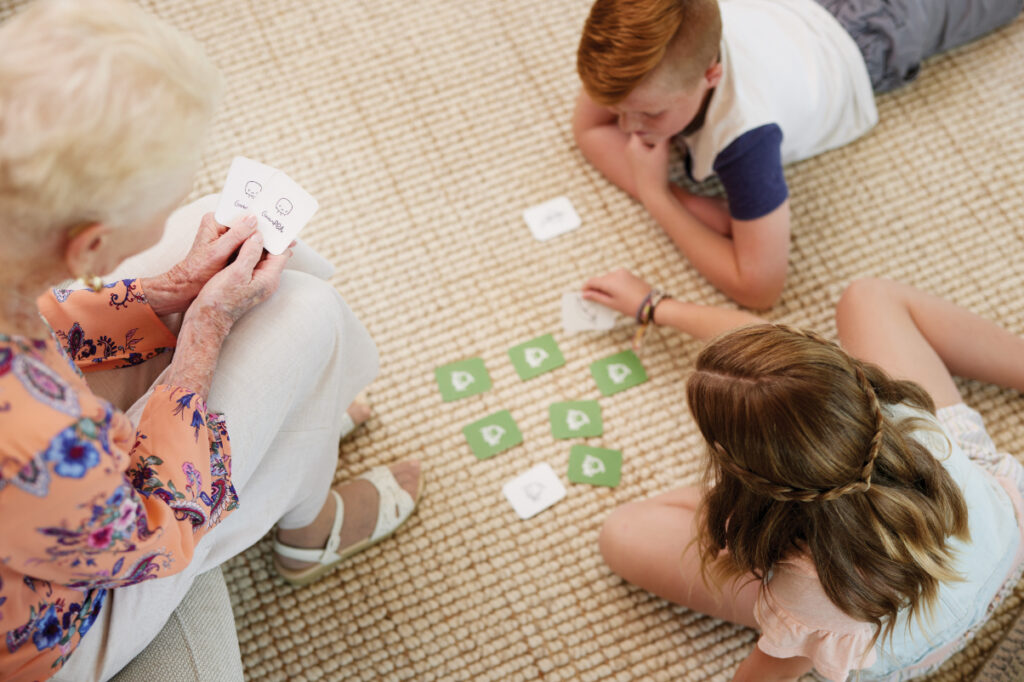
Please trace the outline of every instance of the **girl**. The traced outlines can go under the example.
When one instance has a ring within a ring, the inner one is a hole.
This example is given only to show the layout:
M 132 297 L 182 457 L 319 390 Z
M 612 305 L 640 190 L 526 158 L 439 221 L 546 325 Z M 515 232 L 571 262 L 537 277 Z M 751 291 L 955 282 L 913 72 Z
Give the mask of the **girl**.
M 586 282 L 583 296 L 610 307 L 712 341 L 700 354 L 686 389 L 691 412 L 709 447 L 705 486 L 680 488 L 615 509 L 600 532 L 600 549 L 610 568 L 625 579 L 687 608 L 761 630 L 756 647 L 737 669 L 735 680 L 793 680 L 812 669 L 830 680 L 903 680 L 932 670 L 961 648 L 1020 578 L 1024 564 L 1024 470 L 1014 458 L 996 452 L 978 414 L 963 403 L 949 372 L 1024 390 L 1024 340 L 950 303 L 895 282 L 876 280 L 855 281 L 841 297 L 836 316 L 841 348 L 812 333 L 767 324 L 750 314 L 667 300 L 641 280 L 622 270 Z

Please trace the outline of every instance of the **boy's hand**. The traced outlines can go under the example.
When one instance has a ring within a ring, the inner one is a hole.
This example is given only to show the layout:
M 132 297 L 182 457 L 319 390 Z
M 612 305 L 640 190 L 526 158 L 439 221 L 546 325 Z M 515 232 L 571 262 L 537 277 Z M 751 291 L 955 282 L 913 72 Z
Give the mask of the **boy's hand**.
M 645 206 L 651 198 L 663 195 L 669 192 L 668 169 L 670 139 L 666 138 L 649 147 L 637 134 L 631 134 L 626 149 L 626 154 L 632 169 L 637 195 Z
M 615 310 L 626 316 L 634 317 L 644 299 L 652 288 L 648 283 L 624 269 L 620 268 L 604 275 L 592 278 L 585 283 L 582 292 L 583 298 L 598 303 Z

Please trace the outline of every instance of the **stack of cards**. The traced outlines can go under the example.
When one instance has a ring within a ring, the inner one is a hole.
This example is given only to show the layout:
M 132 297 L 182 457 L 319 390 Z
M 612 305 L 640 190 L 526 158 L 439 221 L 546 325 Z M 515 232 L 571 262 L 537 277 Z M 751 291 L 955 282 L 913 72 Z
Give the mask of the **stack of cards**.
M 232 162 L 214 216 L 216 221 L 222 225 L 231 226 L 246 215 L 256 215 L 257 227 L 263 237 L 265 250 L 277 256 L 287 250 L 300 231 L 318 210 L 318 202 L 282 171 L 238 155 Z

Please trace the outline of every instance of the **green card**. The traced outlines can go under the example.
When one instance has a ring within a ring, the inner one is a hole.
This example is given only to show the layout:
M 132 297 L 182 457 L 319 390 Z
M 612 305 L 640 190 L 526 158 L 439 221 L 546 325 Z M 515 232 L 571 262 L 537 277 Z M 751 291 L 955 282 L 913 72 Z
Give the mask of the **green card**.
M 565 360 L 551 333 L 511 348 L 508 353 L 517 373 L 522 380 L 527 380 L 564 365 Z
M 640 384 L 647 380 L 647 374 L 639 359 L 632 350 L 626 350 L 595 362 L 591 366 L 591 372 L 602 394 L 608 396 Z
M 549 408 L 549 413 L 553 438 L 562 439 L 581 437 L 600 436 L 603 431 L 600 404 L 596 401 L 554 402 Z
M 472 358 L 439 367 L 434 371 L 444 403 L 485 392 L 491 388 L 491 379 L 481 358 Z
M 508 410 L 502 410 L 466 426 L 462 430 L 475 456 L 482 461 L 523 442 L 522 434 L 512 416 Z
M 621 451 L 594 447 L 585 445 L 575 445 L 570 449 L 568 472 L 568 478 L 571 482 L 614 487 L 618 485 L 621 479 L 621 473 L 622 455 Z

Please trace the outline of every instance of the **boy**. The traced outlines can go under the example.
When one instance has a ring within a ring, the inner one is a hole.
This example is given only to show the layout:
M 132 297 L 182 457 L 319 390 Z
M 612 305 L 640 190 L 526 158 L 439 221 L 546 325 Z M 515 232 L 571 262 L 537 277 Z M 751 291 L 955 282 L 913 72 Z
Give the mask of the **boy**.
M 596 0 L 586 22 L 579 47 L 577 66 L 583 85 L 573 117 L 574 136 L 584 156 L 610 180 L 640 200 L 681 251 L 709 281 L 739 303 L 752 308 L 768 308 L 777 301 L 783 288 L 788 261 L 790 209 L 782 166 L 852 142 L 878 122 L 873 93 L 893 89 L 915 78 L 923 58 L 970 41 L 1014 19 L 1024 0 Z M 728 201 L 694 195 L 667 181 L 668 146 L 673 137 L 684 153 L 687 172 L 697 182 L 718 174 Z

